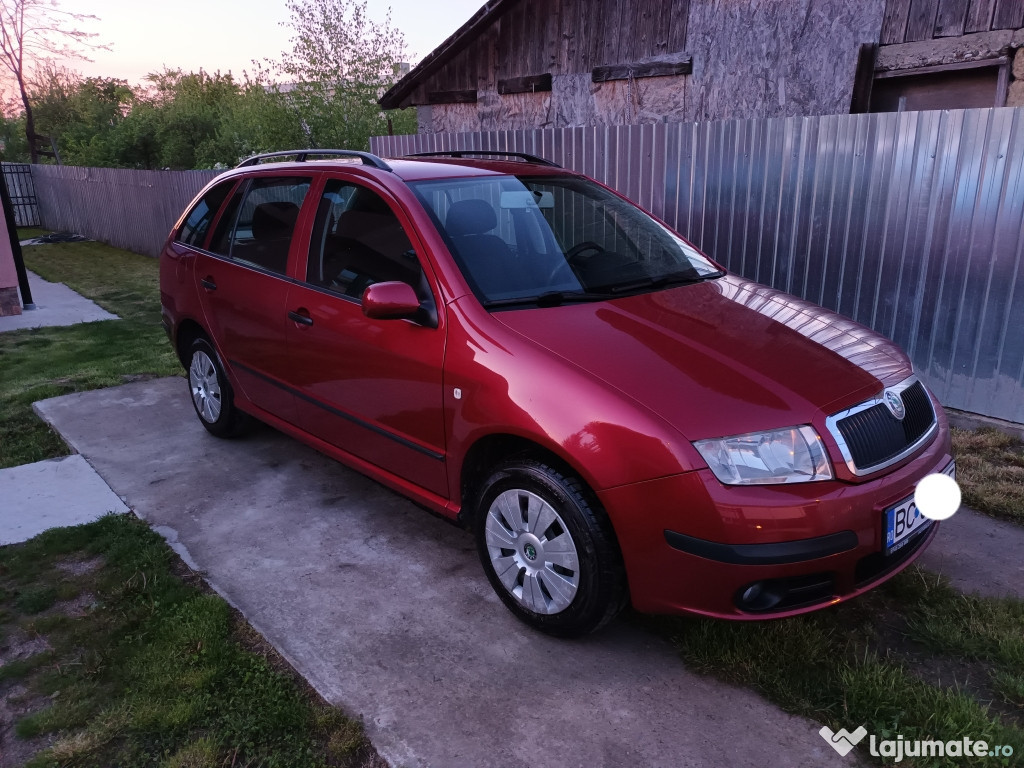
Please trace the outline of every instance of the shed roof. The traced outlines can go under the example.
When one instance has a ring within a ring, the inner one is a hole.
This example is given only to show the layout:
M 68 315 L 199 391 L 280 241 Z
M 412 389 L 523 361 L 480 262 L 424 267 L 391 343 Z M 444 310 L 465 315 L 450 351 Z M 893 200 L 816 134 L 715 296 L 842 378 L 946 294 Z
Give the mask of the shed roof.
M 393 109 L 402 107 L 405 99 L 409 97 L 414 89 L 453 58 L 473 40 L 477 34 L 520 0 L 488 0 L 470 19 L 423 59 L 379 99 L 379 103 L 383 109 Z

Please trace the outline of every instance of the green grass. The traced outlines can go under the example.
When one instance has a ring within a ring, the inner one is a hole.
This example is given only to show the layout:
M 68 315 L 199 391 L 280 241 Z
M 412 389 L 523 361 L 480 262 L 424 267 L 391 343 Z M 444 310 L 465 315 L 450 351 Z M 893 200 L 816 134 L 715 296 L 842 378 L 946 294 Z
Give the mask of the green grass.
M 880 588 L 853 601 L 796 618 L 764 623 L 736 623 L 684 618 L 655 619 L 646 622 L 673 643 L 689 666 L 730 682 L 754 688 L 786 710 L 838 728 L 864 726 L 879 738 L 934 739 L 947 740 L 968 737 L 1014 746 L 1017 757 L 988 759 L 987 765 L 1014 765 L 1024 751 L 1024 602 L 1011 599 L 1000 600 L 961 595 L 939 577 L 912 567 Z M 901 766 L 959 768 L 959 758 L 906 758 Z M 864 744 L 857 751 L 867 757 Z
M 322 702 L 279 657 L 245 650 L 266 645 L 220 598 L 175 575 L 187 572 L 160 538 L 132 516 L 110 516 L 85 526 L 50 531 L 24 544 L 0 548 L 0 605 L 4 610 L 3 628 L 6 638 L 43 636 L 50 649 L 0 667 L 0 694 L 4 680 L 16 680 L 28 690 L 19 697 L 37 704 L 16 722 L 15 735 L 22 740 L 45 737 L 53 744 L 29 759 L 28 768 L 59 766 L 257 766 L 290 768 L 369 765 L 376 760 L 359 724 Z M 38 594 L 82 594 L 92 598 L 87 606 L 61 612 L 62 603 L 49 603 L 40 616 Z M 98 567 L 74 574 L 60 564 L 95 559 Z
M 992 428 L 965 430 L 954 428 L 952 432 L 953 452 L 957 462 L 957 479 L 961 486 L 963 503 L 986 514 L 1020 524 L 1024 524 L 1024 442 Z
M 34 401 L 64 394 L 120 384 L 142 375 L 171 375 L 182 371 L 160 324 L 158 260 L 91 242 L 25 246 L 25 266 L 49 281 L 62 282 L 123 319 L 69 326 L 0 333 L 0 462 L 0 468 L 66 455 L 67 447 L 30 409 Z

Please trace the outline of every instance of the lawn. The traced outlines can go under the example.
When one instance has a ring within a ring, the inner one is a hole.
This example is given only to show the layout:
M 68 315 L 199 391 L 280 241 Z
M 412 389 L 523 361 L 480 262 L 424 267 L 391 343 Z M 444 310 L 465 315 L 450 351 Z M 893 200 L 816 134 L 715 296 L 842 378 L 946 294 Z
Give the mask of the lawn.
M 69 326 L 0 333 L 0 447 L 0 468 L 32 462 L 67 454 L 66 446 L 30 409 L 34 401 L 68 393 L 120 384 L 144 376 L 164 376 L 182 372 L 160 324 L 157 260 L 93 242 L 24 246 L 26 266 L 47 280 L 64 283 L 123 319 Z
M 957 461 L 957 478 L 961 486 L 964 504 L 989 515 L 1024 525 L 1024 442 L 994 429 L 963 430 L 954 428 L 952 432 L 954 451 Z
M 221 598 L 210 593 L 155 533 L 133 516 L 109 516 L 89 525 L 48 531 L 27 543 L 0 548 L 0 684 L 0 700 L 15 718 L 14 734 L 3 734 L 11 757 L 31 768 L 66 766 L 200 768 L 235 765 L 289 768 L 381 766 L 359 723 L 326 704 Z

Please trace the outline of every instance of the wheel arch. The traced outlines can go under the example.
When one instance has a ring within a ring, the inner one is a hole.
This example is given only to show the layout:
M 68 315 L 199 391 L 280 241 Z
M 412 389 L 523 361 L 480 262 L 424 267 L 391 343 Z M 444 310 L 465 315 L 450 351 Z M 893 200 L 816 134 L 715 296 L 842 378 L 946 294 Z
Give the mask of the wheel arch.
M 178 324 L 175 341 L 175 351 L 180 362 L 187 368 L 189 360 L 189 356 L 192 345 L 197 338 L 205 338 L 209 340 L 209 336 L 203 327 L 197 321 L 190 319 L 184 319 Z
M 530 438 L 510 433 L 491 433 L 477 438 L 466 452 L 461 463 L 459 480 L 460 504 L 459 521 L 471 527 L 475 511 L 473 504 L 482 484 L 487 478 L 489 470 L 501 462 L 513 458 L 529 458 L 546 463 L 563 472 L 571 473 L 581 480 L 593 503 L 598 503 L 596 492 L 583 471 L 560 453 Z

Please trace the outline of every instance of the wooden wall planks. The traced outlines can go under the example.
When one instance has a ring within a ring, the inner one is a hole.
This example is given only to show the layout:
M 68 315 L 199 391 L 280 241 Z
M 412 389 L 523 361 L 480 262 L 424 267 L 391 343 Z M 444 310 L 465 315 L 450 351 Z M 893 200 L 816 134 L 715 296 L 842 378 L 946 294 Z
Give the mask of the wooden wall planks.
M 882 45 L 919 41 L 1001 29 L 1015 29 L 1024 27 L 1024 0 L 887 0 L 880 40 Z
M 523 0 L 512 6 L 434 75 L 425 79 L 413 97 L 413 103 L 422 103 L 426 93 L 457 91 L 485 83 L 494 88 L 497 81 L 548 73 L 588 73 L 596 66 L 633 62 L 668 53 L 684 52 L 689 0 Z
M 905 38 L 905 42 L 931 39 L 934 35 L 938 4 L 938 0 L 912 0 Z
M 883 24 L 880 39 L 880 43 L 884 45 L 904 42 L 906 35 L 910 9 L 910 0 L 888 0 L 884 11 Z
M 996 0 L 993 16 L 992 25 L 992 29 L 1015 29 L 1024 26 L 1024 0 Z
M 959 36 L 964 34 L 968 10 L 968 4 L 960 0 L 939 0 L 937 15 L 933 30 L 933 37 L 942 37 Z

